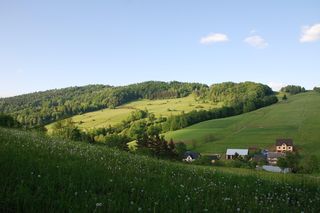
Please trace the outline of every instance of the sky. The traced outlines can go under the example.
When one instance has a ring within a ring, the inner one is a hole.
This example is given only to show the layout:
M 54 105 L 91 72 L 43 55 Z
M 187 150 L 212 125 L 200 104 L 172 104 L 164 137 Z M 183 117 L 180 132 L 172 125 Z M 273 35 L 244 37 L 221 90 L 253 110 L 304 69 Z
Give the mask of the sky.
M 96 0 L 92 1 L 84 0 L 0 0 L 0 97 L 4 97 L 56 88 L 94 84 L 123 85 L 151 80 L 168 81 L 198 82 L 209 84 L 231 81 L 235 82 L 252 81 L 267 84 L 276 90 L 285 85 L 291 84 L 300 85 L 310 89 L 320 85 L 320 0 L 219 0 Z

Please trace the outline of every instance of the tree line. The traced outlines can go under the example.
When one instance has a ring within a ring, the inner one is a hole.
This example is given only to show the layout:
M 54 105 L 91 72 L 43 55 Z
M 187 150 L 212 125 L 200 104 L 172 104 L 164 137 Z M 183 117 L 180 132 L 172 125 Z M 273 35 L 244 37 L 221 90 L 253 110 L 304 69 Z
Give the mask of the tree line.
M 319 92 L 320 94 L 320 87 L 315 87 L 312 89 L 316 92 Z
M 105 108 L 114 108 L 120 105 L 139 99 L 159 99 L 184 97 L 190 94 L 195 90 L 199 90 L 203 87 L 208 87 L 207 85 L 196 83 L 185 83 L 173 81 L 168 83 L 164 82 L 150 81 L 137 84 L 116 87 L 101 85 L 91 85 L 80 87 L 72 87 L 61 89 L 50 90 L 43 92 L 39 92 L 7 98 L 0 99 L 0 113 L 9 114 L 13 116 L 18 122 L 25 126 L 29 127 L 42 126 L 53 122 L 59 120 L 83 113 L 99 110 Z
M 303 87 L 295 85 L 288 85 L 288 86 L 281 88 L 280 92 L 281 90 L 281 92 L 285 92 L 290 94 L 293 95 L 301 93 L 306 92 L 306 89 Z

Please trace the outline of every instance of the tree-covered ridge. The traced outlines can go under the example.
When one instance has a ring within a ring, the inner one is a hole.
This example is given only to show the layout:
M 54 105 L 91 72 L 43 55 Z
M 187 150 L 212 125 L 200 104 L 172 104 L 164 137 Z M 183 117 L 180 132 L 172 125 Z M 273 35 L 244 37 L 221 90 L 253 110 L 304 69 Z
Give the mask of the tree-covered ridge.
M 306 89 L 303 87 L 295 85 L 288 85 L 288 86 L 281 88 L 281 92 L 285 92 L 290 94 L 293 95 L 300 93 L 306 92 Z
M 267 106 L 271 105 L 278 102 L 278 100 L 271 88 L 266 85 L 261 84 L 252 82 L 237 83 L 229 82 L 218 84 L 212 85 L 209 89 L 195 92 L 197 96 L 205 101 L 208 100 L 216 102 L 224 102 L 224 106 L 220 108 L 216 109 L 207 110 L 193 111 L 179 115 L 169 117 L 163 126 L 164 132 L 171 131 L 181 129 L 200 122 L 213 119 L 217 119 L 237 115 L 248 112 Z
M 254 101 L 258 99 L 262 99 L 266 97 L 274 94 L 271 88 L 266 85 L 265 85 L 258 83 L 251 82 L 235 83 L 231 82 L 227 82 L 225 83 L 217 84 L 213 84 L 210 88 L 207 98 L 211 100 L 217 102 L 223 102 L 227 105 L 232 105 L 236 104 L 240 102 L 245 102 L 249 100 L 250 100 Z
M 0 99 L 0 113 L 12 114 L 21 124 L 28 126 L 39 126 L 74 115 L 97 110 L 108 107 L 113 108 L 128 102 L 144 98 L 149 99 L 154 99 L 173 98 L 184 97 L 190 94 L 194 91 L 203 88 L 207 88 L 207 85 L 195 83 L 170 82 L 168 83 L 164 82 L 151 81 L 125 86 L 114 87 L 101 85 L 91 85 L 80 87 L 72 87 L 61 89 L 50 90 L 43 92 L 39 92 L 7 98 Z

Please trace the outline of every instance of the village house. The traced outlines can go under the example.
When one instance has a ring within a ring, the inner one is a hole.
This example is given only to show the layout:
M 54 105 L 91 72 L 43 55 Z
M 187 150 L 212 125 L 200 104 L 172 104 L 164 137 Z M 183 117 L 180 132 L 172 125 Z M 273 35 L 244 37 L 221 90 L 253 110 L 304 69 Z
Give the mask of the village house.
M 280 153 L 289 152 L 293 152 L 293 140 L 291 139 L 277 139 L 276 142 L 276 151 Z
M 192 151 L 188 151 L 186 152 L 185 152 L 183 160 L 184 162 L 188 162 L 190 163 L 194 161 L 195 160 L 200 157 L 200 154 Z
M 268 164 L 272 165 L 276 165 L 278 161 L 279 158 L 285 157 L 285 153 L 279 152 L 268 152 L 267 156 L 267 160 Z
M 226 159 L 228 160 L 230 159 L 234 159 L 236 155 L 243 157 L 248 156 L 248 149 L 227 149 L 226 155 Z

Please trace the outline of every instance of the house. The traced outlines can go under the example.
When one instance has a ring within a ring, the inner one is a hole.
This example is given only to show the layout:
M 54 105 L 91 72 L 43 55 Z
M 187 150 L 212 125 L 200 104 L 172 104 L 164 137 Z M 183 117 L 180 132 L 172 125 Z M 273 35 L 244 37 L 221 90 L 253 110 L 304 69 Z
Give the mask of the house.
M 288 152 L 293 152 L 293 140 L 291 139 L 277 139 L 276 142 L 276 151 L 281 153 Z
M 244 157 L 248 155 L 248 149 L 227 149 L 226 156 L 227 161 L 229 159 L 234 159 L 234 157 L 238 155 L 239 156 Z
M 276 165 L 278 161 L 278 159 L 286 156 L 285 153 L 279 152 L 268 152 L 267 159 L 268 163 L 271 165 Z
M 183 160 L 185 162 L 192 162 L 201 156 L 199 155 L 201 154 L 192 151 L 188 151 L 186 152 L 185 152 Z

